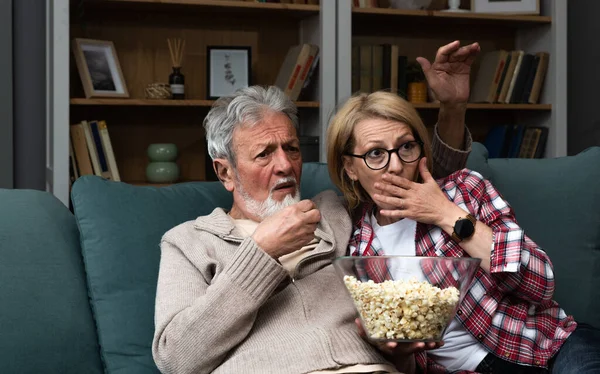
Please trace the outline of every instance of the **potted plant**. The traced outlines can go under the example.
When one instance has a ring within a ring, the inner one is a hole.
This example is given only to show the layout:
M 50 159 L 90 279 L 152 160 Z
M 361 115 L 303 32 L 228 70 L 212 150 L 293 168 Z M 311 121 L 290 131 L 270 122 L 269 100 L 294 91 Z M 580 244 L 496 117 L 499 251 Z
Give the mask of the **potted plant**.
M 409 102 L 414 103 L 423 103 L 427 102 L 427 85 L 424 73 L 420 65 L 417 61 L 413 61 L 407 65 L 406 79 L 408 84 L 407 91 L 407 98 Z

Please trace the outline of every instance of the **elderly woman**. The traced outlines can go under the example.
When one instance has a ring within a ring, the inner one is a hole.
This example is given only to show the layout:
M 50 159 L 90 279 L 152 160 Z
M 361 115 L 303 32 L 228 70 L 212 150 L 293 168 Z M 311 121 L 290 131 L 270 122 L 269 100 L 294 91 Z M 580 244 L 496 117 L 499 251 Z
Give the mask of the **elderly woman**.
M 581 342 L 599 331 L 581 327 L 552 300 L 554 285 L 552 265 L 546 253 L 524 233 L 517 223 L 512 209 L 490 182 L 474 171 L 463 169 L 437 181 L 430 174 L 432 153 L 429 135 L 418 114 L 411 104 L 394 94 L 384 92 L 353 96 L 339 109 L 328 129 L 328 162 L 331 178 L 344 195 L 355 223 L 348 250 L 352 256 L 392 255 L 466 257 L 481 258 L 481 263 L 473 282 L 443 338 L 444 342 L 433 346 L 388 343 L 388 348 L 398 355 L 415 355 L 418 367 L 429 373 L 456 371 L 487 373 L 510 372 L 514 373 L 577 372 L 598 372 L 598 343 L 588 359 L 577 363 L 578 367 L 565 363 L 578 352 L 583 352 Z M 596 367 L 586 366 L 596 361 Z

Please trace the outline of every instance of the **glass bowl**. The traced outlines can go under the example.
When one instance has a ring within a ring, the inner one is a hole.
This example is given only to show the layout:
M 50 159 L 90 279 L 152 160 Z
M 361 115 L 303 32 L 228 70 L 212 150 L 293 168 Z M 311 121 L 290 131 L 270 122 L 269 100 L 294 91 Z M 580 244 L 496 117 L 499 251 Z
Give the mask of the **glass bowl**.
M 454 317 L 459 306 L 468 290 L 481 261 L 474 258 L 391 256 L 337 257 L 333 263 L 337 273 L 345 285 L 359 315 L 361 324 L 369 339 L 381 342 L 430 342 L 441 341 L 446 328 Z

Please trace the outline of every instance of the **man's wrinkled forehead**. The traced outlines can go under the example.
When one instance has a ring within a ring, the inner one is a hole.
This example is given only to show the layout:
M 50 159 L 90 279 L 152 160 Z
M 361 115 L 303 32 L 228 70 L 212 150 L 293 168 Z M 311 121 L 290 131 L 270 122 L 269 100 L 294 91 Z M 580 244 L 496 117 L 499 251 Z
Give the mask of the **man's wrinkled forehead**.
M 291 121 L 285 126 L 275 126 L 267 121 L 262 121 L 252 124 L 241 124 L 233 131 L 233 145 L 235 149 L 242 146 L 247 149 L 253 149 L 264 148 L 276 144 L 290 144 L 299 145 L 299 139 L 296 130 Z

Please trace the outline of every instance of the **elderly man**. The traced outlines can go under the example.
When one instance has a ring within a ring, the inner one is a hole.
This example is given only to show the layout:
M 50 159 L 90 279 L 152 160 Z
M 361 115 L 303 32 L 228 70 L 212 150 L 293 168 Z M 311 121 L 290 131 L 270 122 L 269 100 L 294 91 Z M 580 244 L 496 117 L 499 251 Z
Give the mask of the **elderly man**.
M 161 243 L 162 252 L 156 300 L 156 329 L 153 344 L 153 355 L 158 368 L 165 373 L 391 373 L 403 368 L 405 357 L 398 359 L 387 356 L 361 338 L 354 323 L 355 310 L 331 264 L 334 258 L 345 255 L 351 231 L 351 221 L 346 209 L 333 191 L 323 192 L 312 200 L 301 200 L 299 190 L 302 162 L 296 128 L 298 123 L 294 104 L 277 88 L 249 87 L 217 101 L 205 119 L 208 148 L 217 177 L 233 195 L 233 206 L 228 210 L 217 208 L 211 214 L 177 226 L 165 234 Z M 430 84 L 442 103 L 434 144 L 437 173 L 448 173 L 463 166 L 470 146 L 470 137 L 464 126 L 470 64 L 479 50 L 478 44 L 462 47 L 458 41 L 440 48 L 433 64 L 424 59 L 420 60 Z M 462 146 L 468 151 L 456 150 Z

